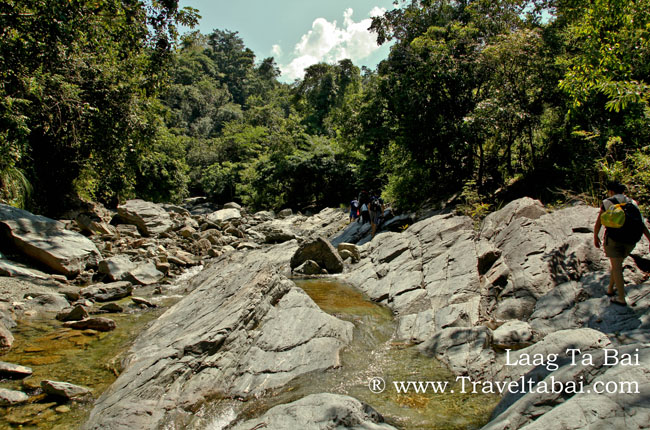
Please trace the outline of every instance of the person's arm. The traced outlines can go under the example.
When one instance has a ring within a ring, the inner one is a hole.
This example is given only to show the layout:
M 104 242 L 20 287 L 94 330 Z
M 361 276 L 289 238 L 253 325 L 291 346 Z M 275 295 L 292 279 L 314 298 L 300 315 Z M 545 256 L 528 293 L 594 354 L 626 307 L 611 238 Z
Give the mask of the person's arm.
M 596 248 L 600 248 L 601 244 L 601 239 L 600 241 L 599 235 L 601 228 L 602 224 L 601 223 L 601 215 L 603 212 L 603 208 L 601 208 L 597 217 L 594 227 L 594 244 Z M 647 228 L 644 229 L 647 231 Z

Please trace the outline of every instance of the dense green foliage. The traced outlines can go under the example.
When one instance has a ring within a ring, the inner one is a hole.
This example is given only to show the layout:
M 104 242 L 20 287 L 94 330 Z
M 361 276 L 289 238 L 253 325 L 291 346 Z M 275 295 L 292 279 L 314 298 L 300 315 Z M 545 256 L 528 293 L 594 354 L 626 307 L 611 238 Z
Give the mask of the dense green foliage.
M 650 0 L 414 0 L 398 2 L 397 7 L 372 22 L 379 43 L 394 41 L 389 57 L 374 70 L 361 70 L 350 61 L 309 66 L 303 79 L 291 85 L 279 83 L 279 69 L 271 57 L 259 62 L 234 31 L 216 30 L 206 36 L 195 31 L 178 38 L 176 24 L 192 24 L 196 18 L 194 10 L 179 11 L 175 0 L 155 1 L 147 6 L 135 1 L 79 0 L 60 2 L 25 0 L 0 3 L 0 197 L 16 205 L 32 204 L 51 213 L 61 209 L 72 195 L 113 203 L 134 196 L 160 201 L 177 201 L 191 194 L 207 195 L 216 202 L 238 201 L 256 208 L 318 208 L 348 202 L 360 189 L 375 190 L 403 209 L 459 195 L 467 212 L 480 217 L 492 203 L 524 194 L 555 201 L 560 190 L 597 196 L 605 179 L 620 179 L 641 203 L 650 205 L 650 86 Z

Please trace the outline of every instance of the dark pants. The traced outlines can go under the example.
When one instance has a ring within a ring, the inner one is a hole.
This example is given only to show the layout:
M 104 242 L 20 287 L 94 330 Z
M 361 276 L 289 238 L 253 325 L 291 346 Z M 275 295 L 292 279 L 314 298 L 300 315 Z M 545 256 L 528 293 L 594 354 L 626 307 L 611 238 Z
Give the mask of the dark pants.
M 369 223 L 370 221 L 370 216 L 369 211 L 363 211 L 362 213 L 361 211 L 362 223 L 362 224 Z

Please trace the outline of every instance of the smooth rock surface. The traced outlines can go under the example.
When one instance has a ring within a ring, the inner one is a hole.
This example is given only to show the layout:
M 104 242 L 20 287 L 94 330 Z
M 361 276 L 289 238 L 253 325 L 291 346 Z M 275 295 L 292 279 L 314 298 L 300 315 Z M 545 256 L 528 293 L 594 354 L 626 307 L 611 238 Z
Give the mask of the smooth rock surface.
M 163 207 L 154 203 L 138 199 L 126 201 L 124 204 L 118 206 L 117 210 L 120 217 L 127 222 L 138 227 L 139 231 L 145 236 L 150 236 L 166 232 L 172 229 L 173 223 L 169 214 Z

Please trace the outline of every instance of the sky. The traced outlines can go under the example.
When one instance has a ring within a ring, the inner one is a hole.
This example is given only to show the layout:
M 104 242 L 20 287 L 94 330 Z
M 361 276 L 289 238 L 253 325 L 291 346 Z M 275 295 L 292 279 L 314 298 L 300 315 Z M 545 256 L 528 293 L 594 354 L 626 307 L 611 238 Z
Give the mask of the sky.
M 236 31 L 246 46 L 254 52 L 258 62 L 272 55 L 281 71 L 280 81 L 289 83 L 302 78 L 306 67 L 319 62 L 334 63 L 349 57 L 358 67 L 365 66 L 374 69 L 378 62 L 386 58 L 389 51 L 388 44 L 377 46 L 376 39 L 368 30 L 372 16 L 381 15 L 384 11 L 394 9 L 393 0 L 200 0 L 179 0 L 180 7 L 192 7 L 199 10 L 201 18 L 197 29 L 204 34 L 210 34 L 214 29 Z

